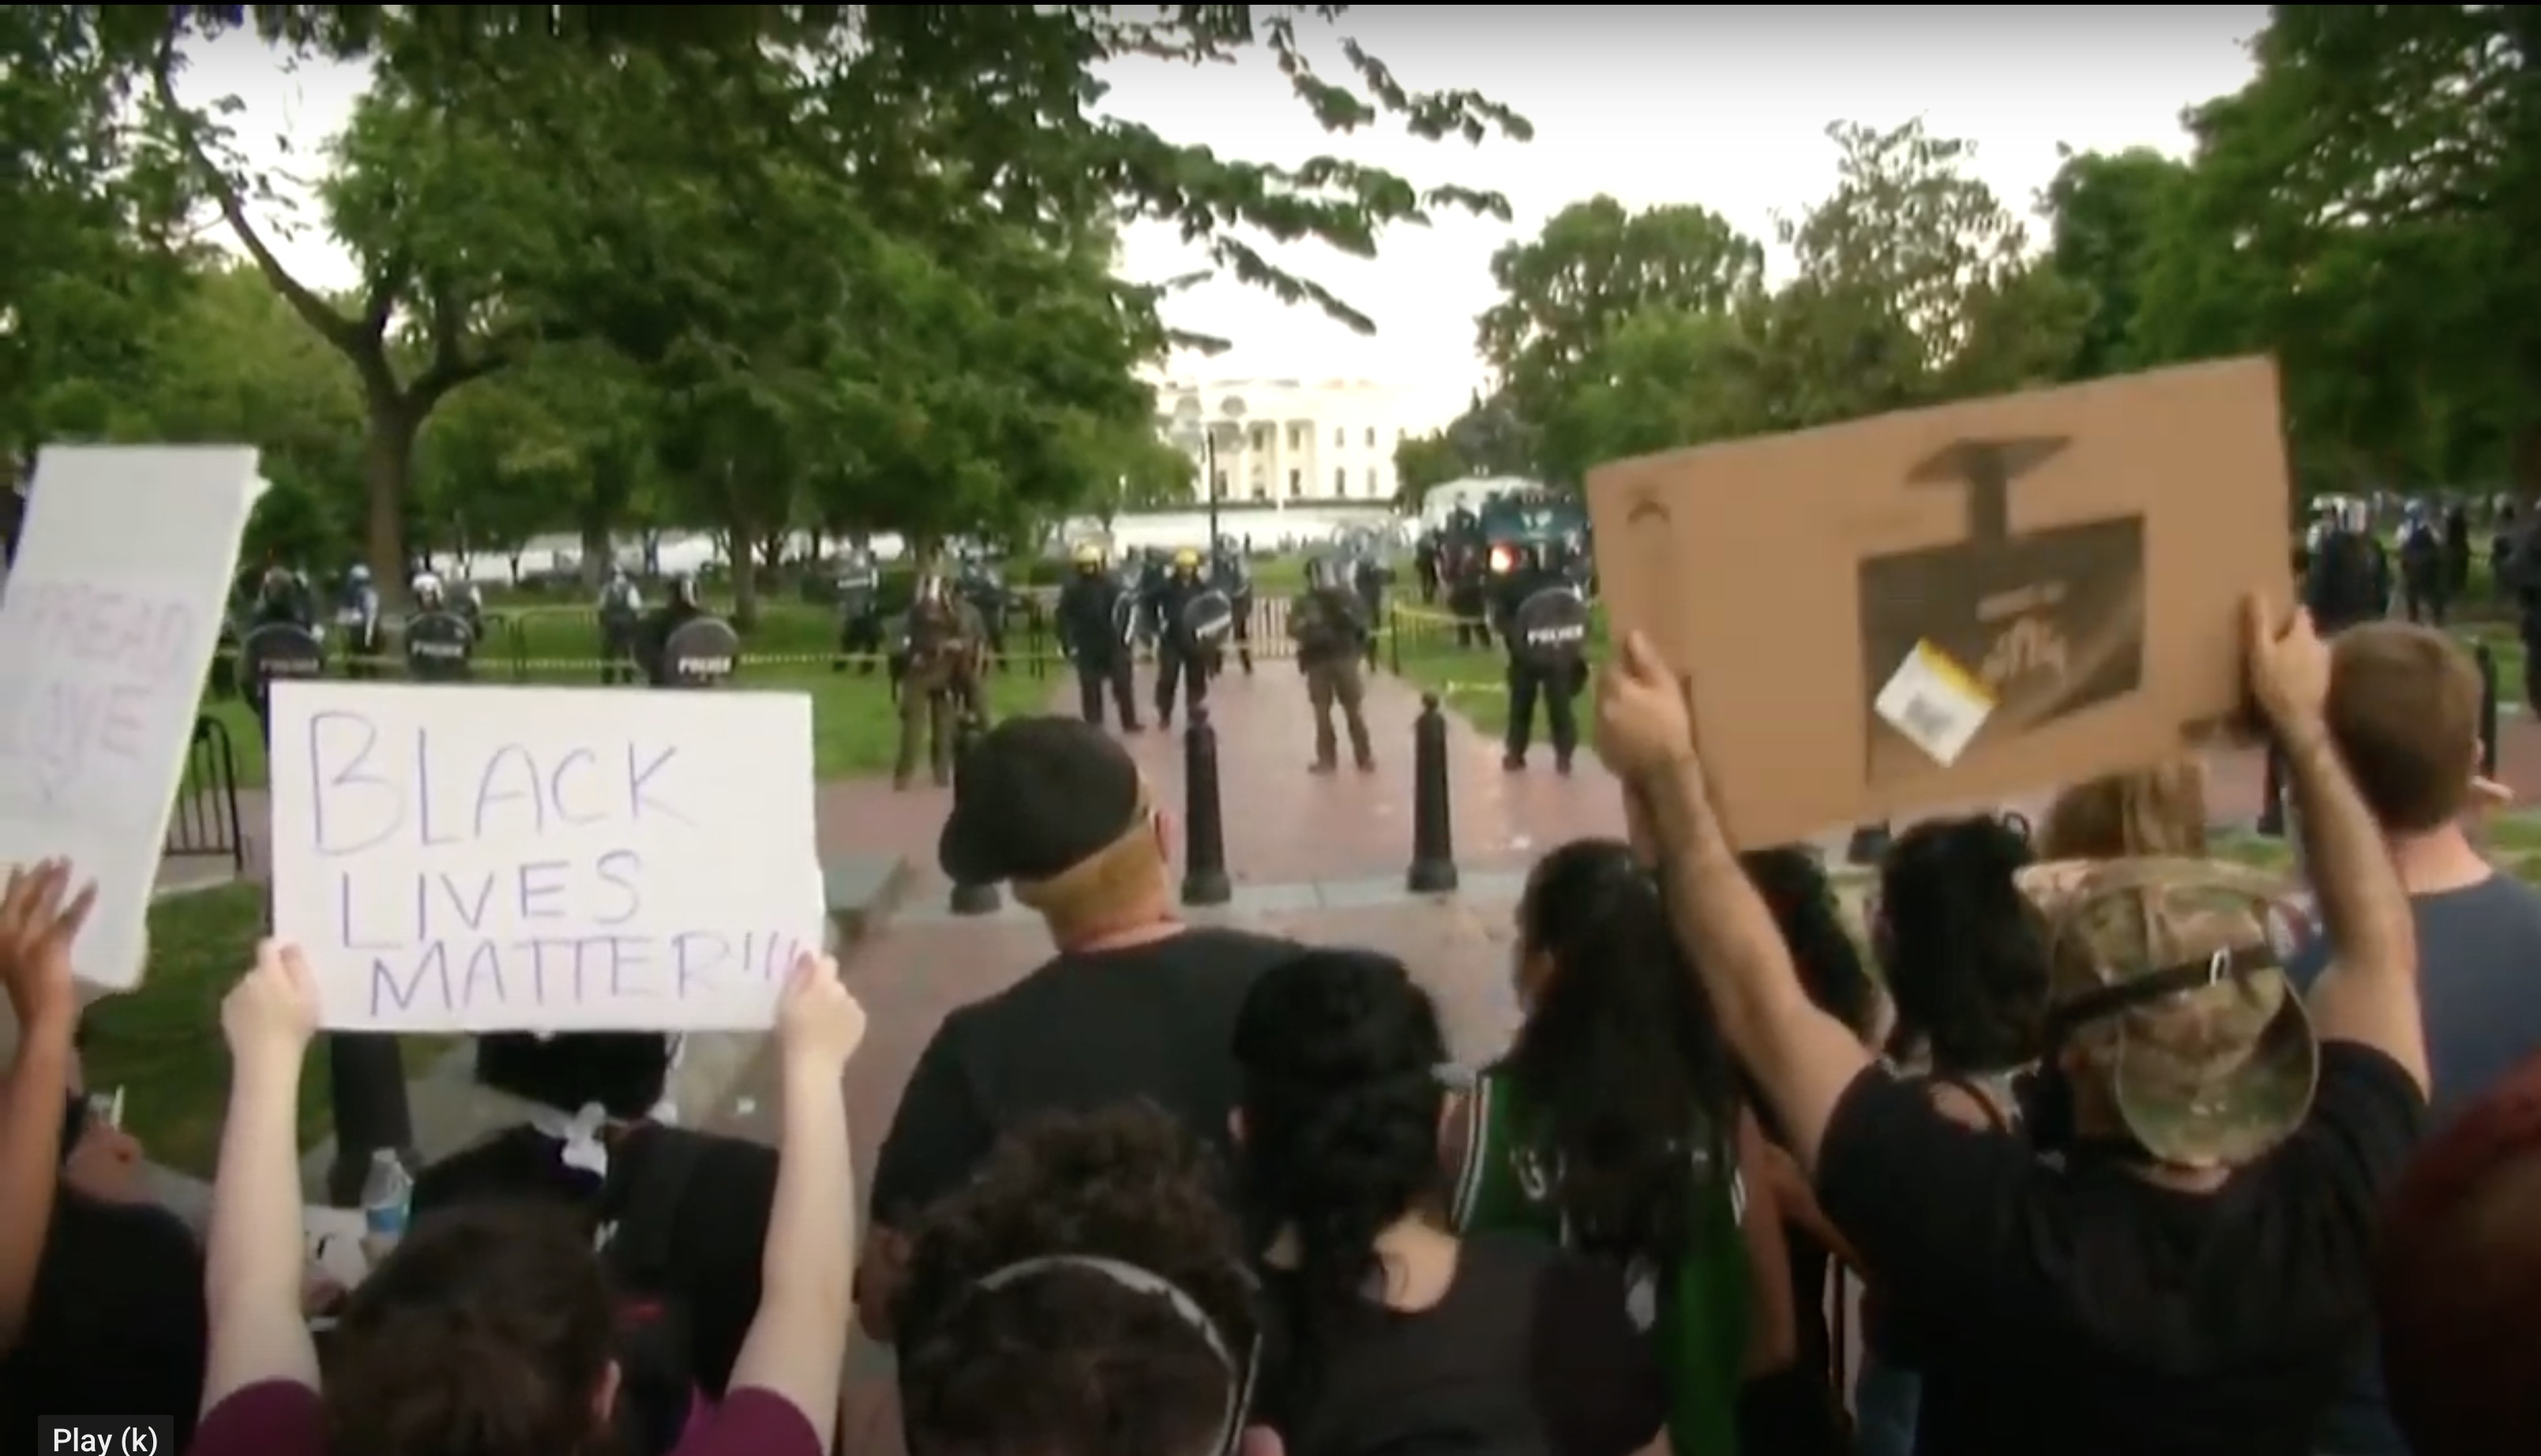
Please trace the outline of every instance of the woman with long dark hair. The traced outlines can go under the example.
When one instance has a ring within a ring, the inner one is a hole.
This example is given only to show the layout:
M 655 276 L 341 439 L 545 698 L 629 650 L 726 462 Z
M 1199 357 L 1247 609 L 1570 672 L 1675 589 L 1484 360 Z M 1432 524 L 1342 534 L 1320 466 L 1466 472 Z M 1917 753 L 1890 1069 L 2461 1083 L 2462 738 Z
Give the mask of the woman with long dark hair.
M 1284 1347 L 1264 1385 L 1260 1419 L 1279 1431 L 1291 1456 L 1326 1456 L 1452 1436 L 1498 1451 L 1613 1456 L 1636 1450 L 1661 1427 L 1664 1396 L 1658 1371 L 1627 1316 L 1624 1283 L 1613 1268 L 1521 1237 L 1460 1239 L 1439 1226 L 1436 1139 L 1446 1093 L 1436 1074 L 1448 1054 L 1435 1007 L 1399 962 L 1374 953 L 1316 949 L 1265 974 L 1246 997 L 1233 1042 L 1242 1091 L 1233 1128 L 1239 1175 L 1264 1247 L 1266 1301 Z
M 2008 818 L 1985 815 L 1922 822 L 1900 835 L 1883 862 L 1872 937 L 1898 1016 L 1885 1055 L 1898 1070 L 1922 1076 L 1937 1109 L 1970 1128 L 2011 1133 L 2021 1125 L 2015 1080 L 2040 1055 L 2048 993 L 2048 938 L 2043 918 L 2015 879 L 2035 858 L 2026 827 Z M 1897 1329 L 1875 1298 L 1865 1303 L 1864 1357 L 1855 1388 L 1859 1456 L 1907 1456 L 1913 1447 L 1922 1385 L 1912 1371 L 1912 1332 Z M 2061 798 L 2049 817 L 2051 834 L 2106 837 L 2110 853 L 2122 852 L 2147 822 L 2142 807 L 2108 780 L 2109 792 Z M 2159 781 L 2169 792 L 2190 792 L 2195 778 L 2164 776 Z
M 1791 1308 L 1779 1272 L 1783 1260 L 1776 1215 L 1740 1177 L 1757 1137 L 1699 983 L 1676 951 L 1655 884 L 1622 840 L 1585 838 L 1560 846 L 1538 861 L 1517 909 L 1516 987 L 1526 1017 L 1507 1055 L 1481 1073 L 1450 1114 L 1442 1154 L 1450 1164 L 1451 1215 L 1461 1230 L 1522 1233 L 1589 1256 L 1625 1274 L 1633 1323 L 1649 1335 L 1670 1387 L 1670 1443 L 1681 1453 L 1734 1450 L 1739 1387 L 1747 1375 L 1787 1365 L 1792 1351 Z

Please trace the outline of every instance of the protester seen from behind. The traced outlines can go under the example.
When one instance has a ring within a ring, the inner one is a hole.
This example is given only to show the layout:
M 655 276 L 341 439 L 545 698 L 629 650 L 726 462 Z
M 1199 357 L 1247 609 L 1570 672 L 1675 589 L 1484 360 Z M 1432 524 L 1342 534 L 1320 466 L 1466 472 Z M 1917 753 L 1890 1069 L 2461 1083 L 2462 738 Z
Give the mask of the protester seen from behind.
M 420 1172 L 412 1200 L 413 1216 L 496 1201 L 532 1199 L 563 1212 L 580 1227 L 623 1297 L 621 1363 L 629 1383 L 655 1410 L 681 1411 L 692 1385 L 709 1397 L 722 1395 L 761 1297 L 761 1260 L 777 1179 L 776 1150 L 742 1138 L 672 1127 L 656 1120 L 674 1066 L 676 1040 L 652 1033 L 579 1033 L 545 1037 L 507 1033 L 478 1039 L 478 1081 L 540 1109 L 530 1120 L 440 1160 Z
M 2042 861 L 2118 858 L 2133 855 L 2176 855 L 2202 858 L 2208 851 L 2208 813 L 2205 766 L 2199 758 L 2181 757 L 2150 767 L 2108 774 L 2067 787 L 2054 798 L 2035 832 L 2035 857 Z
M 1450 1101 L 1443 1141 L 1453 1225 L 1461 1234 L 1521 1233 L 1603 1262 L 1624 1274 L 1628 1315 L 1651 1343 L 1670 1392 L 1670 1442 L 1681 1453 L 1734 1450 L 1739 1389 L 1749 1375 L 1788 1367 L 1794 1347 L 1779 1215 L 1742 1177 L 1761 1145 L 1699 983 L 1673 944 L 1655 882 L 1622 840 L 1577 839 L 1552 850 L 1533 867 L 1517 908 L 1515 984 L 1525 1018 L 1509 1051 Z
M 2541 1350 L 2541 1055 L 2536 1055 L 2463 1104 L 2415 1155 L 2387 1206 L 2379 1243 L 2375 1288 L 2389 1413 L 2411 1456 L 2480 1456 L 2541 1449 L 2541 1381 L 2534 1378 L 2535 1352 Z
M 2326 730 L 2330 653 L 2300 613 L 2282 630 L 2257 599 L 2246 608 L 2250 683 L 2287 760 L 2335 957 L 2304 1009 L 2287 985 L 2270 932 L 2272 880 L 2234 866 L 2169 858 L 2069 864 L 2033 878 L 2049 921 L 2052 982 L 2039 1100 L 2023 1140 L 1963 1126 L 1864 1053 L 1852 1031 L 1809 1002 L 1769 912 L 1722 837 L 1681 683 L 1637 634 L 1602 680 L 1598 718 L 1601 756 L 1630 783 L 1658 841 L 1675 923 L 1716 1005 L 1727 1043 L 1763 1086 L 1831 1218 L 1919 1340 L 1918 1456 L 2001 1453 L 2272 1453 L 2309 1450 L 2312 1421 L 2366 1315 L 2373 1218 L 2423 1122 L 2427 1077 L 2409 910 L 2378 834 Z
M 1853 1451 L 1854 1434 L 1843 1386 L 1852 1298 L 1841 1275 L 1851 1250 L 1825 1218 L 1767 1106 L 1754 1108 L 1771 1145 L 1752 1166 L 1783 1226 L 1794 1332 L 1794 1357 L 1787 1369 L 1747 1385 L 1738 1411 L 1740 1449 L 1782 1456 Z M 1822 860 L 1811 848 L 1787 846 L 1742 853 L 1742 866 L 1766 903 L 1811 1002 L 1858 1033 L 1866 1049 L 1884 1046 L 1894 1022 L 1893 1007 L 1871 975 Z M 1853 1405 L 1867 1404 L 1859 1378 L 1851 1390 Z M 1742 1076 L 1752 1100 L 1753 1081 Z
M 93 886 L 77 885 L 70 866 L 57 861 L 10 870 L 0 905 L 0 969 L 17 1032 L 15 1056 L 0 1086 L 0 1422 L 24 1435 L 44 1415 L 75 1411 L 134 1410 L 175 1413 L 180 1439 L 190 1430 L 201 1388 L 205 1342 L 201 1251 L 192 1230 L 152 1200 L 142 1180 L 141 1148 L 81 1090 L 76 1048 L 80 1001 L 72 977 L 72 947 L 96 900 Z
M 2476 668 L 2459 646 L 2434 628 L 2379 621 L 2354 627 L 2335 640 L 2326 720 L 2330 736 L 2385 840 L 2408 900 L 2425 974 L 2421 994 L 2431 1080 L 2430 1119 L 2439 1127 L 2541 1050 L 2541 996 L 2535 996 L 2534 967 L 2541 964 L 2541 893 L 2493 867 L 2470 841 L 2462 821 L 2477 809 L 2481 686 Z M 2408 1456 L 2409 1447 L 2387 1414 L 2368 1341 L 2320 1427 L 2321 1449 L 2347 1456 Z M 2331 942 L 2317 939 L 2292 956 L 2288 972 L 2298 988 L 2309 986 L 2336 955 Z
M 1369 951 L 1304 950 L 1260 978 L 1245 1002 L 1233 1042 L 1244 1084 L 1235 1129 L 1238 1175 L 1261 1247 L 1267 1304 L 1283 1335 L 1281 1358 L 1265 1383 L 1258 1415 L 1299 1456 L 1441 1448 L 1611 1456 L 1637 1450 L 1662 1429 L 1664 1378 L 1630 1314 L 1623 1271 L 1530 1236 L 1485 1235 L 1461 1240 L 1441 1227 L 1437 1140 L 1446 1090 L 1437 1075 L 1448 1055 L 1434 1005 L 1399 963 Z
M 2020 1110 L 2014 1079 L 2032 1066 L 2040 1052 L 2049 988 L 2047 926 L 2014 878 L 2033 857 L 2028 834 L 2004 816 L 1984 815 L 1920 822 L 1898 837 L 1883 859 L 1871 938 L 1896 1013 L 1885 1058 L 1898 1074 L 1920 1079 L 1935 1110 L 1966 1127 L 2010 1134 L 2019 1131 Z M 1906 1456 L 1913 1451 L 1921 1383 L 1914 1377 L 1916 1333 L 1880 1298 L 1875 1280 L 1863 1304 L 1864 1353 L 1854 1392 L 1862 1455 Z
M 1257 1285 L 1217 1163 L 1178 1120 L 1149 1104 L 1125 1103 L 1101 1112 L 1046 1115 L 1010 1129 L 966 1185 L 934 1203 L 911 1225 L 908 1274 L 898 1300 L 900 1405 L 909 1451 L 977 1456 L 1224 1456 L 1248 1421 L 1264 1340 Z
M 631 1448 L 613 1289 L 583 1221 L 533 1201 L 469 1204 L 419 1220 L 343 1304 L 322 1387 L 317 1349 L 301 1309 L 302 1245 L 296 1121 L 300 1074 L 318 1018 L 315 979 L 296 949 L 269 940 L 221 1009 L 235 1067 L 213 1197 L 205 1288 L 210 1334 L 201 1423 L 192 1449 L 202 1456 L 615 1456 Z M 834 962 L 807 957 L 797 965 L 778 1002 L 777 1035 L 782 1099 L 778 1177 L 762 1259 L 764 1291 L 721 1402 L 695 1412 L 674 1449 L 684 1456 L 821 1456 L 835 1430 L 849 1305 L 848 1232 L 855 1213 L 840 1078 L 864 1032 L 864 1012 L 840 985 Z
M 872 1195 L 875 1224 L 860 1276 L 859 1305 L 868 1333 L 886 1340 L 906 1230 L 923 1207 L 968 1180 L 1001 1132 L 1039 1114 L 1149 1100 L 1203 1138 L 1221 1141 L 1237 1088 L 1229 1048 L 1242 1000 L 1263 969 L 1297 952 L 1289 941 L 1236 929 L 1189 926 L 1180 920 L 1170 876 L 1169 826 L 1126 749 L 1093 725 L 1060 717 L 1010 718 L 986 734 L 962 765 L 938 847 L 941 868 L 958 883 L 1011 883 L 1016 899 L 1042 915 L 1057 953 L 1012 985 L 950 1012 L 916 1059 L 878 1156 Z

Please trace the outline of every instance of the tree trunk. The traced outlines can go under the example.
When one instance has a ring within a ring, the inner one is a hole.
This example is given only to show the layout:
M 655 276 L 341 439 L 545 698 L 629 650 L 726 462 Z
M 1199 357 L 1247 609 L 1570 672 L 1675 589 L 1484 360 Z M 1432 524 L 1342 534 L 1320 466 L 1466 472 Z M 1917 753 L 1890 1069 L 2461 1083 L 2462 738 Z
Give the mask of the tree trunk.
M 760 618 L 757 563 L 751 544 L 755 539 L 752 524 L 736 509 L 729 523 L 729 543 L 725 557 L 733 567 L 734 607 L 733 623 L 737 631 L 748 633 L 758 628 Z
M 419 421 L 406 399 L 373 399 L 369 404 L 362 458 L 367 506 L 366 555 L 376 580 L 387 589 L 383 594 L 394 601 L 403 601 L 408 585 L 406 546 L 403 535 L 403 512 Z

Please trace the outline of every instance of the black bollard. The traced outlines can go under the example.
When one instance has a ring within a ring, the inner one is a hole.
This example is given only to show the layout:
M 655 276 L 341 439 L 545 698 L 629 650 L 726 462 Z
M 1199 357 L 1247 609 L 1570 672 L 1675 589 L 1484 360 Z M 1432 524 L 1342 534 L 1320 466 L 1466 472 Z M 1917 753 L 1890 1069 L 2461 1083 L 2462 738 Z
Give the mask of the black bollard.
M 1415 787 L 1413 857 L 1407 877 L 1408 890 L 1416 894 L 1448 894 L 1458 889 L 1459 875 L 1453 858 L 1447 725 L 1436 693 L 1423 693 L 1423 710 L 1416 721 L 1414 765 Z
M 2482 749 L 2480 770 L 2482 776 L 2494 779 L 2498 773 L 2500 697 L 2498 665 L 2491 647 L 2483 640 L 2475 644 L 2474 656 L 2482 691 L 2478 726 Z
M 948 900 L 948 910 L 952 914 L 968 916 L 995 913 L 1003 902 L 996 884 L 970 885 L 957 882 L 952 888 Z M 978 714 L 965 712 L 958 722 L 954 768 L 957 784 L 982 730 Z
M 1890 824 L 1884 820 L 1856 825 L 1849 839 L 1846 851 L 1846 863 L 1855 866 L 1875 865 L 1883 859 L 1893 839 Z
M 327 1173 L 327 1196 L 331 1206 L 358 1208 L 374 1153 L 383 1148 L 399 1150 L 411 1173 L 416 1167 L 405 1069 L 395 1034 L 330 1032 L 325 1038 L 329 1076 L 328 1099 L 334 1148 Z M 256 714 L 260 736 L 270 753 L 269 695 L 259 693 Z M 268 902 L 266 929 L 272 928 Z
M 2262 802 L 2254 833 L 2263 837 L 2284 838 L 2287 832 L 2285 813 L 2286 789 L 2283 756 L 2272 735 L 2265 743 L 2262 793 Z
M 1193 705 L 1185 733 L 1186 774 L 1185 796 L 1186 863 L 1180 899 L 1186 907 L 1222 906 L 1231 900 L 1231 882 L 1226 868 L 1217 740 L 1205 705 Z

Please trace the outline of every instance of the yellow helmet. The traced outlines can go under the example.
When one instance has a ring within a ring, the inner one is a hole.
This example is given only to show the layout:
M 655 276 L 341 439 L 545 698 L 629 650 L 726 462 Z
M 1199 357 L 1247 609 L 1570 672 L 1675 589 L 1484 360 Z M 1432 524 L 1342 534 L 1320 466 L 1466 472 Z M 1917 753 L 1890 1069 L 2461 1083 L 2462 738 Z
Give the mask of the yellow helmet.
M 1199 556 L 1197 550 L 1190 548 L 1181 548 L 1176 551 L 1172 561 L 1175 569 L 1197 569 L 1199 563 Z
M 1087 543 L 1076 547 L 1073 557 L 1075 563 L 1081 566 L 1100 566 L 1103 561 L 1103 552 L 1101 547 L 1095 544 Z

